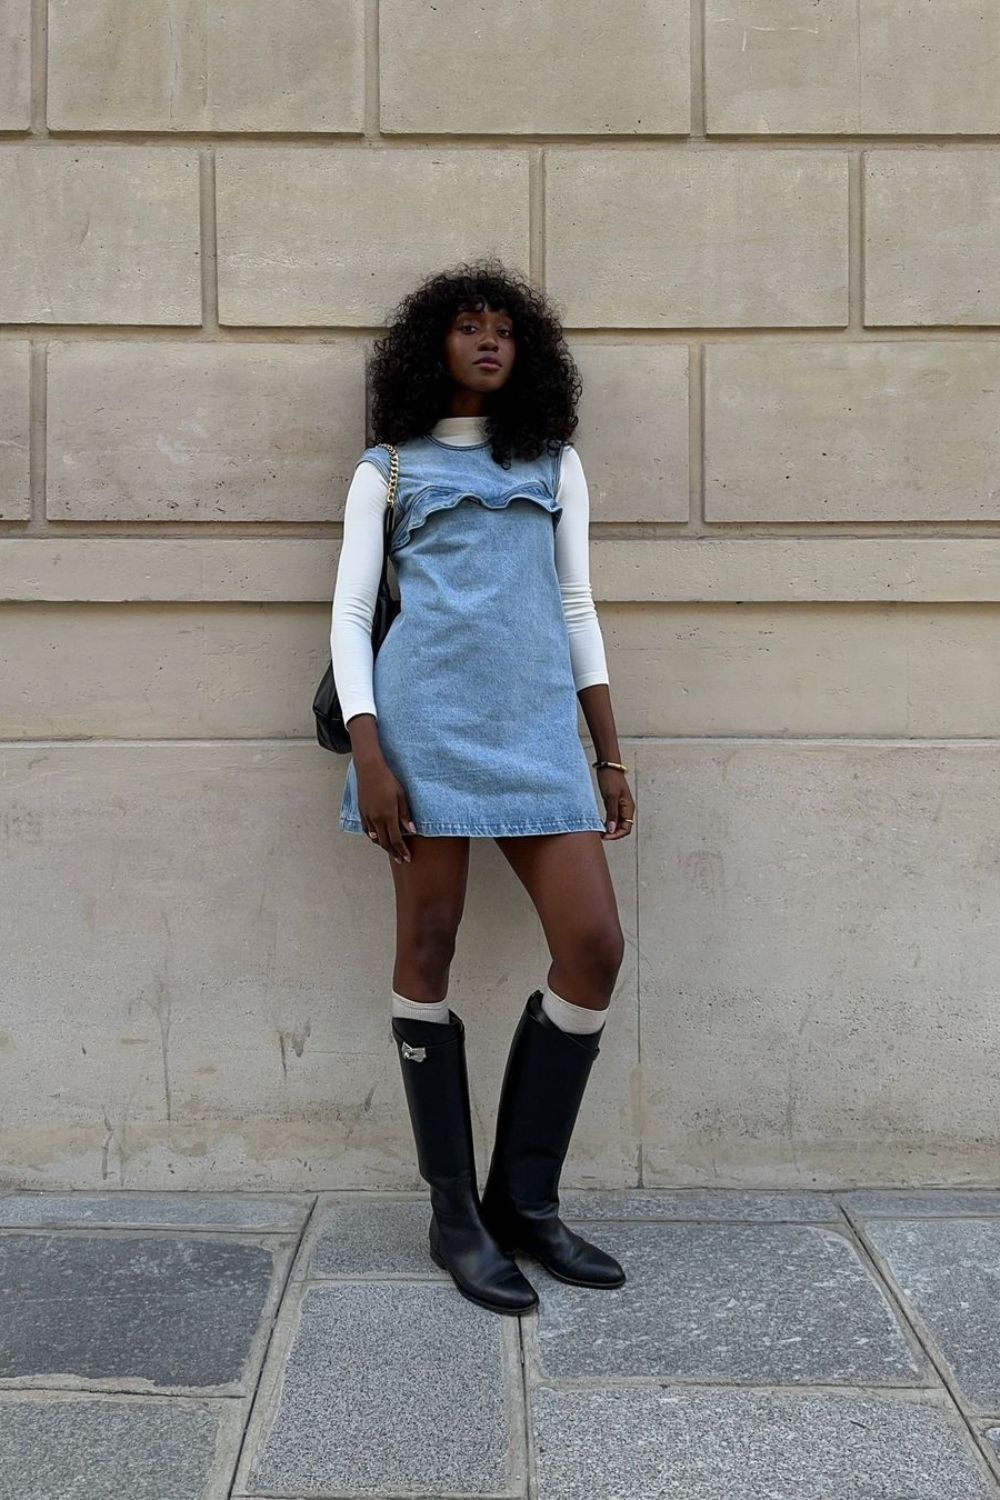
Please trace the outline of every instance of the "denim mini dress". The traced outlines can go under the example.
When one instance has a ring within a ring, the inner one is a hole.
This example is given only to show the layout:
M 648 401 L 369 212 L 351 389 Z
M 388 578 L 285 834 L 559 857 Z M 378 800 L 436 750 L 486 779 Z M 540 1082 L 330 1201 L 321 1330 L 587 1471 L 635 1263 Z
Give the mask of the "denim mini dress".
M 555 531 L 563 508 L 556 501 L 562 452 L 500 466 L 492 457 L 489 441 L 455 446 L 428 435 L 399 444 L 396 515 L 390 550 L 401 606 L 374 658 L 373 677 L 379 743 L 386 762 L 403 787 L 419 835 L 499 837 L 606 829 L 577 723 L 578 705 L 555 559 Z M 341 830 L 365 834 L 358 810 L 356 773 L 352 756 L 346 774 L 339 819 Z M 358 461 L 374 463 L 388 482 L 390 456 L 384 447 L 370 447 Z

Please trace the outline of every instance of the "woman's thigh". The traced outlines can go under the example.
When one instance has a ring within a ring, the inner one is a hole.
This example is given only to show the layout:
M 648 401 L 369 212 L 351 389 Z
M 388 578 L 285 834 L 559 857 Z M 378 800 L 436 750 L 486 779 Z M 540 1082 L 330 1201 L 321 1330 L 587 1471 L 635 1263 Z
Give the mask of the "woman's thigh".
M 554 964 L 553 987 L 561 980 L 568 1000 L 600 1007 L 608 1002 L 625 948 L 615 893 L 601 836 L 596 830 L 573 833 L 496 838 L 496 843 L 534 902 Z
M 464 909 L 469 863 L 469 837 L 428 837 L 408 835 L 405 840 L 411 854 L 411 861 L 398 864 L 386 854 L 394 883 L 396 903 L 396 961 L 394 987 L 416 999 L 440 998 L 436 992 L 447 973 Z M 412 994 L 413 988 L 434 990 L 434 994 Z

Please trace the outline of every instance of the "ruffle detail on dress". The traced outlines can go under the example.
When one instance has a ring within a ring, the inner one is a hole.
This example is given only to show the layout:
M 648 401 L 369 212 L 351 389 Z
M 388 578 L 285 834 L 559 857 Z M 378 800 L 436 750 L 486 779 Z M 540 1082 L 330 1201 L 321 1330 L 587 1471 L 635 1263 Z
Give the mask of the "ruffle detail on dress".
M 558 518 L 564 509 L 542 482 L 529 480 L 497 496 L 485 497 L 472 492 L 439 487 L 429 487 L 419 492 L 408 505 L 405 513 L 398 521 L 392 535 L 391 552 L 395 553 L 405 546 L 413 532 L 423 525 L 429 515 L 436 511 L 450 509 L 467 499 L 475 500 L 485 508 L 496 510 L 504 508 L 515 499 L 531 500 Z

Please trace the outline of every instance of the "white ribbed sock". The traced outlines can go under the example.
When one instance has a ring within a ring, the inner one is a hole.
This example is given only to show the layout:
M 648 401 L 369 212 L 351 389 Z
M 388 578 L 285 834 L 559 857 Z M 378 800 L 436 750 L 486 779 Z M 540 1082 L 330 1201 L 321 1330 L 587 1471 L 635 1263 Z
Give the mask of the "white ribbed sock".
M 447 1024 L 449 1020 L 449 1003 L 447 997 L 438 1002 L 418 1002 L 401 995 L 392 988 L 391 1014 L 395 1016 Z
M 546 984 L 543 989 L 543 995 L 541 1005 L 543 1011 L 556 1026 L 565 1031 L 580 1034 L 596 1033 L 604 1025 L 607 1015 L 607 1007 L 597 1010 L 571 1003 L 558 995 Z

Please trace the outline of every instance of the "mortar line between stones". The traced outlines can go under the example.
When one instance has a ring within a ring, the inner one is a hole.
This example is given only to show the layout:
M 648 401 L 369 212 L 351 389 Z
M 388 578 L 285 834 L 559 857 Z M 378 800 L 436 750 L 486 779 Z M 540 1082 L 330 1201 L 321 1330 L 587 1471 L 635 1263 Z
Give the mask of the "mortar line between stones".
M 637 823 L 641 833 L 633 836 L 634 885 L 635 976 L 636 1020 L 636 1064 L 638 1076 L 637 1163 L 637 1187 L 642 1188 L 644 1184 L 644 1139 L 645 1089 L 642 1065 L 642 967 L 639 839 L 642 835 L 640 819 L 642 796 L 641 790 L 642 776 L 642 740 L 637 738 L 634 742 L 635 792 Z
M 30 29 L 29 88 L 30 92 L 29 113 L 31 138 L 47 138 L 49 134 L 47 122 L 48 98 L 48 0 L 31 0 L 29 25 Z
M 409 1500 L 511 1500 L 510 1493 L 475 1491 L 435 1491 L 431 1494 L 422 1490 L 405 1492 L 373 1491 L 362 1492 L 356 1489 L 346 1490 L 311 1490 L 308 1495 L 293 1495 L 289 1492 L 269 1491 L 239 1492 L 229 1497 L 229 1500 L 363 1500 Z
M 199 152 L 199 216 L 201 291 L 201 331 L 217 338 L 220 332 L 219 313 L 218 228 L 216 154 L 215 147 Z
M 517 1317 L 517 1335 L 520 1370 L 520 1395 L 523 1419 L 525 1469 L 524 1470 L 526 1500 L 536 1500 L 537 1491 L 535 1479 L 534 1448 L 534 1438 L 530 1412 L 530 1399 L 528 1373 L 526 1365 L 527 1355 L 524 1333 L 524 1319 Z
M 847 157 L 847 237 L 848 283 L 847 292 L 848 310 L 847 327 L 856 333 L 864 330 L 864 160 L 862 151 L 850 151 Z
M 869 1243 L 862 1221 L 841 1205 L 842 1210 L 857 1243 L 859 1252 L 873 1274 L 884 1288 L 900 1318 L 911 1332 L 937 1376 L 953 1407 L 967 1431 L 975 1449 L 991 1481 L 996 1494 L 1000 1495 L 1000 1476 L 960 1395 L 943 1354 L 939 1352 L 929 1329 L 925 1328 L 918 1313 L 910 1308 L 888 1265 L 883 1269 L 874 1247 Z
M 706 0 L 693 0 L 690 16 L 689 47 L 689 80 L 690 102 L 689 126 L 690 138 L 704 141 L 707 133 L 707 79 L 706 56 Z
M 300 1227 L 294 1250 L 289 1258 L 280 1292 L 275 1302 L 266 1341 L 262 1350 L 252 1391 L 247 1400 L 243 1424 L 237 1449 L 232 1461 L 232 1476 L 226 1491 L 231 1500 L 235 1490 L 236 1478 L 239 1472 L 261 1384 L 276 1330 L 279 1324 L 289 1290 L 293 1285 L 293 1272 L 299 1259 L 318 1201 L 318 1196 L 313 1194 L 312 1201 Z
M 802 1381 L 785 1383 L 750 1380 L 726 1379 L 701 1376 L 629 1376 L 621 1375 L 567 1376 L 549 1373 L 541 1367 L 536 1385 L 561 1391 L 584 1393 L 612 1389 L 663 1390 L 747 1391 L 768 1395 L 837 1396 L 847 1397 L 865 1395 L 898 1400 L 911 1405 L 935 1405 L 933 1398 L 944 1394 L 937 1385 L 897 1385 L 867 1382 L 820 1383 Z

